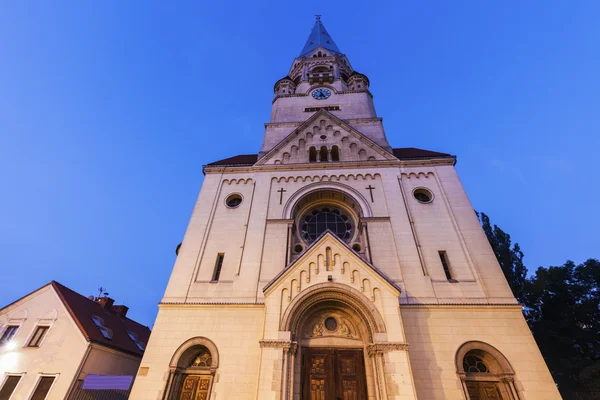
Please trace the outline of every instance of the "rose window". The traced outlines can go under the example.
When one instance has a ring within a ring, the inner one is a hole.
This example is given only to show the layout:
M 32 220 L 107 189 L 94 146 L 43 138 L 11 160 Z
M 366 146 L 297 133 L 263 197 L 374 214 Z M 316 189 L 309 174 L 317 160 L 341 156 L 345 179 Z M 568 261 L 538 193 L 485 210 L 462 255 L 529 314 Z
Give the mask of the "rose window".
M 315 240 L 327 230 L 329 230 L 344 241 L 348 241 L 352 238 L 354 230 L 352 220 L 349 216 L 338 208 L 327 206 L 317 208 L 313 209 L 304 215 L 300 221 L 300 236 L 306 243 L 311 243 Z

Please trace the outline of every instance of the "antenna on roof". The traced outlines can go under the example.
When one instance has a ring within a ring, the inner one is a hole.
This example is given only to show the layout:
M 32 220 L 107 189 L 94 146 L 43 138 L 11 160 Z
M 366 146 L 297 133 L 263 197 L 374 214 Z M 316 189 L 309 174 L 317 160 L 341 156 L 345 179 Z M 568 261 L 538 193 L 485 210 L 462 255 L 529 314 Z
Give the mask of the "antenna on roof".
M 101 288 L 98 288 L 99 293 L 98 297 L 108 296 L 109 294 L 110 293 L 106 292 L 107 288 L 99 287 Z

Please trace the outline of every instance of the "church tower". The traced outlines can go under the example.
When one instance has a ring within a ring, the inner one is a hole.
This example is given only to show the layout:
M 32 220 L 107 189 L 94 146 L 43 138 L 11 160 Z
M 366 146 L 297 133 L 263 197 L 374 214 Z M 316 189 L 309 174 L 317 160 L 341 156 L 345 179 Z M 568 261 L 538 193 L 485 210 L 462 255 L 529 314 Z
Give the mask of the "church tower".
M 561 399 L 552 379 L 456 173 L 454 155 L 413 148 L 394 148 L 389 145 L 380 117 L 376 113 L 367 75 L 356 71 L 317 17 L 309 38 L 285 76 L 275 82 L 271 118 L 265 126 L 263 142 L 258 154 L 238 155 L 204 165 L 205 178 L 176 261 L 131 394 L 132 399 L 164 400 L 213 399 L 283 400 L 390 399 Z

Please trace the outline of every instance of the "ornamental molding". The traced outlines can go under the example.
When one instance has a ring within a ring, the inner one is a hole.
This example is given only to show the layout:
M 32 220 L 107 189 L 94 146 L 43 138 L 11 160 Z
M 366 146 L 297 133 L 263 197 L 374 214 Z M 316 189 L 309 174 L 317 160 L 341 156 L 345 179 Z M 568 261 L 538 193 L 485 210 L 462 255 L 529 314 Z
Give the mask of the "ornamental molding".
M 297 342 L 293 342 L 289 340 L 259 340 L 260 349 L 261 348 L 283 349 L 286 353 L 295 354 L 297 350 L 298 346 Z
M 292 343 L 290 340 L 259 340 L 260 348 L 273 348 L 277 349 L 278 348 L 287 349 L 291 347 Z
M 408 351 L 409 347 L 409 344 L 405 342 L 380 342 L 376 343 L 370 343 L 367 347 L 367 352 L 369 356 L 373 356 L 379 354 L 396 351 Z

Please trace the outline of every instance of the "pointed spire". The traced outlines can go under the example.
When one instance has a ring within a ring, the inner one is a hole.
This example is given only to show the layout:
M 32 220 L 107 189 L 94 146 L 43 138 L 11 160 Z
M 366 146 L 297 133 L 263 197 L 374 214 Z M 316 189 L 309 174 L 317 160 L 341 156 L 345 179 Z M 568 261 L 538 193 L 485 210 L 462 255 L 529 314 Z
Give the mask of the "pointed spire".
M 342 54 L 333 40 L 326 30 L 322 22 L 321 23 L 320 15 L 316 15 L 316 20 L 308 39 L 306 43 L 299 56 L 300 57 L 306 56 L 309 53 L 315 49 L 320 46 L 334 53 L 338 54 Z

